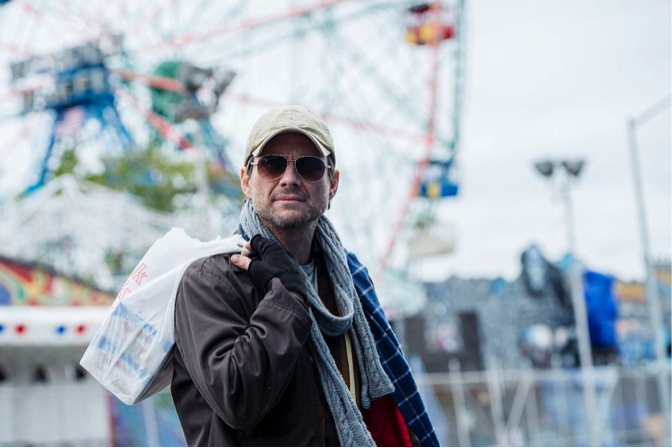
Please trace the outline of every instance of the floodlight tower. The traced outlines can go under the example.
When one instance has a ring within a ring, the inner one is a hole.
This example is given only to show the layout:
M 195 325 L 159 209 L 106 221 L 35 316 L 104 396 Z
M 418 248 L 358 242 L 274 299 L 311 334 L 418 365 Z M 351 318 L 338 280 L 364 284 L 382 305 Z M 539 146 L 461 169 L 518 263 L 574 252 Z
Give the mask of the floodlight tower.
M 585 165 L 585 160 L 581 159 L 556 161 L 552 160 L 539 161 L 534 164 L 536 171 L 551 182 L 555 173 L 559 173 L 561 167 L 565 175 L 560 175 L 559 190 L 564 203 L 568 250 L 570 257 L 570 274 L 571 294 L 578 341 L 587 418 L 589 423 L 589 438 L 590 446 L 600 446 L 594 417 L 595 403 L 595 388 L 593 370 L 593 362 L 591 349 L 585 297 L 581 269 L 576 258 L 576 243 L 573 205 L 570 188 L 572 182 L 579 179 Z

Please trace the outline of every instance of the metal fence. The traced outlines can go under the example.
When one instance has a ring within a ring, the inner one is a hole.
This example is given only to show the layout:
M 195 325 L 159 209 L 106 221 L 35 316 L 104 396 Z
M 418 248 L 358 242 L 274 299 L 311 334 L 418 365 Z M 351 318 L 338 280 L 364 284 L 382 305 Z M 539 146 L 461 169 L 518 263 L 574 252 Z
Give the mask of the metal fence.
M 581 369 L 519 370 L 501 370 L 497 368 L 476 372 L 461 372 L 457 363 L 453 362 L 449 373 L 418 375 L 422 390 L 431 390 L 435 396 L 426 400 L 443 446 L 589 446 L 592 442 L 600 446 L 661 446 L 669 443 L 669 426 L 666 426 L 656 381 L 657 372 L 653 368 L 623 369 L 613 366 L 594 368 L 593 375 L 596 393 L 596 407 L 588 413 L 585 404 Z M 666 369 L 667 380 L 671 380 L 669 365 Z M 432 401 L 438 403 L 438 408 L 431 406 Z
M 456 362 L 451 363 L 449 373 L 427 374 L 422 371 L 422 363 L 410 358 L 412 368 L 443 446 L 587 446 L 594 440 L 598 446 L 639 446 L 666 445 L 669 435 L 661 409 L 655 368 L 624 369 L 613 366 L 595 368 L 592 373 L 596 391 L 596 406 L 593 412 L 587 412 L 583 394 L 582 372 L 578 369 L 522 370 L 502 370 L 496 367 L 486 371 L 462 372 Z M 61 368 L 52 373 L 48 383 L 25 382 L 18 379 L 29 378 L 28 372 L 0 385 L 0 446 L 50 445 L 183 446 L 185 442 L 168 389 L 136 406 L 127 406 L 115 399 L 88 375 L 79 379 Z M 669 365 L 665 371 L 669 382 Z

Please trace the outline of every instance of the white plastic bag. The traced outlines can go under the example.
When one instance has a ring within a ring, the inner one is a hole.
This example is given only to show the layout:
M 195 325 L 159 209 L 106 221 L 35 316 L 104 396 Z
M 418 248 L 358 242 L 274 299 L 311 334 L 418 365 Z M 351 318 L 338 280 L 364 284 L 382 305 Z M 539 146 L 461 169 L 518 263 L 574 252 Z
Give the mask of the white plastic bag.
M 174 343 L 174 310 L 178 286 L 187 267 L 197 259 L 218 254 L 240 252 L 245 240 L 239 235 L 233 235 L 224 239 L 218 238 L 207 243 L 191 238 L 181 228 L 173 228 L 165 236 L 154 243 L 127 280 L 112 305 L 112 309 L 85 352 L 79 363 L 87 370 L 107 389 L 127 405 L 135 404 L 161 390 L 170 383 L 172 376 L 172 351 Z

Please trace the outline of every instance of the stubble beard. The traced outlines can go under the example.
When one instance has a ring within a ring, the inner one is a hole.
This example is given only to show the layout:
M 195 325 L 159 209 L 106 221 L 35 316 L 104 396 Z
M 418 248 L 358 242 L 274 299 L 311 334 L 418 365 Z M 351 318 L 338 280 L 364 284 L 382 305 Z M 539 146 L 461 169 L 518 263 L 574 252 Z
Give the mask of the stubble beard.
M 287 216 L 282 216 L 272 208 L 272 201 L 269 207 L 257 207 L 253 200 L 253 205 L 255 205 L 255 211 L 264 222 L 282 230 L 295 230 L 303 228 L 317 221 L 323 215 L 326 210 L 326 204 L 311 204 L 302 214 Z

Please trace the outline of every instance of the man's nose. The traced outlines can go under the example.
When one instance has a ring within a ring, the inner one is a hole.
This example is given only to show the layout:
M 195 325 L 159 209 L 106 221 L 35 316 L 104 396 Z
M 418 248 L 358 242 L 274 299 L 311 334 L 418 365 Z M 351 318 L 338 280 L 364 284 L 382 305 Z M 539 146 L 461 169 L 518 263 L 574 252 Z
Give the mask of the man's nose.
M 295 162 L 292 160 L 288 160 L 287 167 L 284 172 L 279 181 L 280 185 L 300 185 L 300 180 L 296 171 L 295 166 Z

